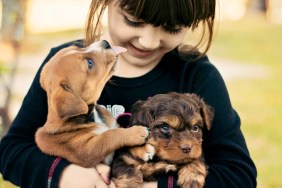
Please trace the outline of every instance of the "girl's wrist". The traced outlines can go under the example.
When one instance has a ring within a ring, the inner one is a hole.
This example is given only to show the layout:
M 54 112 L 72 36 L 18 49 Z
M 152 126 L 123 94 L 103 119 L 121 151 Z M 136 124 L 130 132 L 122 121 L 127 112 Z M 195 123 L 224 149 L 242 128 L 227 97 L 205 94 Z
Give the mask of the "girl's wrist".
M 159 176 L 157 183 L 157 187 L 160 188 L 178 188 L 177 181 L 177 175 L 175 174 L 169 174 L 171 175 L 167 175 Z
M 47 188 L 54 188 L 58 187 L 58 185 L 60 178 L 61 174 L 65 167 L 69 165 L 69 162 L 64 159 L 58 157 L 54 159 L 52 165 L 51 165 L 49 170 L 47 184 Z

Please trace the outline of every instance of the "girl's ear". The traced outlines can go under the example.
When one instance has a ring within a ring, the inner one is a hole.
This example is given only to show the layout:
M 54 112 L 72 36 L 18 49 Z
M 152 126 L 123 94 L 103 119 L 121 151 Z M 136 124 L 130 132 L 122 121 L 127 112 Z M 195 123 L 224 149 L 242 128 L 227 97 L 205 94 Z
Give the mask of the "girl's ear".
M 131 113 L 132 113 L 131 120 L 130 118 L 131 125 L 141 125 L 146 127 L 150 127 L 150 123 L 153 121 L 153 118 L 149 108 L 144 105 L 145 103 L 145 101 L 138 101 L 133 105 Z
M 86 114 L 88 111 L 88 106 L 85 101 L 82 100 L 79 96 L 74 94 L 67 86 L 66 84 L 60 84 L 53 92 L 52 90 L 50 97 L 51 97 L 50 102 L 51 107 L 59 117 L 65 120 L 71 117 L 77 116 L 82 114 Z

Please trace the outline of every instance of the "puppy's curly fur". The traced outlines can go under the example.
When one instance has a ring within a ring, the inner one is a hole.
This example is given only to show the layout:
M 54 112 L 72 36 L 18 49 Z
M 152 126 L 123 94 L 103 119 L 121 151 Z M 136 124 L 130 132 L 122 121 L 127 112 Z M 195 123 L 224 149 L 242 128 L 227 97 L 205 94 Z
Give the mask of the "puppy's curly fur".
M 47 64 L 43 68 L 41 74 L 40 81 L 42 88 L 47 92 L 48 108 L 48 113 L 47 120 L 43 127 L 39 128 L 36 133 L 35 138 L 38 147 L 46 154 L 63 157 L 71 162 L 84 167 L 93 167 L 102 161 L 115 150 L 125 146 L 143 145 L 148 134 L 147 128 L 139 126 L 133 127 L 129 129 L 118 128 L 115 120 L 111 114 L 105 109 L 96 104 L 97 101 L 107 81 L 109 80 L 113 73 L 117 58 L 117 54 L 109 44 L 105 41 L 98 41 L 85 48 L 80 48 L 75 46 L 71 46 L 63 49 L 53 56 Z M 110 157 L 104 161 L 111 164 Z
M 207 173 L 207 168 L 204 162 L 202 151 L 202 139 L 203 129 L 210 130 L 214 114 L 213 109 L 195 94 L 183 94 L 173 92 L 166 94 L 160 94 L 152 97 L 145 101 L 139 101 L 133 106 L 131 123 L 134 125 L 142 125 L 150 128 L 151 133 L 146 144 L 142 146 L 126 148 L 120 152 L 114 161 L 112 167 L 112 175 L 115 183 L 118 188 L 135 188 L 142 187 L 143 180 L 154 180 L 158 175 L 172 171 L 178 171 L 178 185 L 183 188 L 198 187 L 203 187 Z

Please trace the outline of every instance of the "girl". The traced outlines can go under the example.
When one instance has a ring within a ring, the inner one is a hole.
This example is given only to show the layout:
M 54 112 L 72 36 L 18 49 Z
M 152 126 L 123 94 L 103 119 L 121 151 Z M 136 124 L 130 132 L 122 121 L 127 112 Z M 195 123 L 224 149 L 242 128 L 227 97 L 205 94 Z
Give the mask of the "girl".
M 205 187 L 256 187 L 256 168 L 250 157 L 243 135 L 240 129 L 240 118 L 231 105 L 225 84 L 216 68 L 211 64 L 205 54 L 210 46 L 212 39 L 216 0 L 93 0 L 90 7 L 89 18 L 87 23 L 85 40 L 72 42 L 53 48 L 43 63 L 41 67 L 59 50 L 70 45 L 87 45 L 97 40 L 105 39 L 112 45 L 124 46 L 128 51 L 120 55 L 117 69 L 111 83 L 106 84 L 98 104 L 104 105 L 116 117 L 129 112 L 132 104 L 139 100 L 144 100 L 153 95 L 173 91 L 185 93 L 196 93 L 215 109 L 215 115 L 211 131 L 204 131 L 203 150 L 206 162 L 209 167 L 209 171 L 206 181 Z M 74 165 L 63 159 L 45 155 L 39 151 L 34 141 L 35 131 L 44 124 L 47 114 L 47 102 L 46 95 L 39 83 L 40 68 L 7 135 L 2 139 L 0 147 L 0 170 L 4 178 L 21 187 L 59 187 L 63 188 L 108 187 L 110 182 L 108 173 L 103 170 L 105 166 L 99 165 L 95 168 L 87 169 Z M 182 44 L 187 32 L 201 27 L 203 35 L 207 28 L 208 38 L 203 54 L 197 51 L 197 47 L 203 42 L 203 38 L 194 46 Z M 176 187 L 177 176 L 172 174 L 159 177 L 158 182 L 146 182 L 143 187 Z M 100 21 L 106 7 L 108 11 L 108 30 L 101 34 Z

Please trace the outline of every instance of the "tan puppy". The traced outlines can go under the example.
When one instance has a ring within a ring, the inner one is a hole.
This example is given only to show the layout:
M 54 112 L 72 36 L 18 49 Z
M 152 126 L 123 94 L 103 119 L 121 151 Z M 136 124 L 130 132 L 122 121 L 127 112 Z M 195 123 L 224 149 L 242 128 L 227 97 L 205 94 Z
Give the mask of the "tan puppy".
M 108 111 L 103 108 L 98 106 L 96 103 L 106 83 L 112 76 L 117 59 L 117 54 L 127 50 L 120 47 L 111 47 L 107 41 L 100 41 L 93 44 L 86 48 L 80 48 L 75 46 L 71 46 L 61 50 L 44 66 L 41 74 L 40 83 L 47 94 L 48 102 L 48 114 L 46 123 L 36 133 L 36 142 L 41 150 L 46 154 L 63 157 L 71 162 L 84 167 L 92 167 L 104 160 L 106 156 L 110 154 L 117 149 L 126 146 L 132 146 L 144 144 L 146 138 L 149 134 L 147 128 L 139 126 L 133 127 L 129 129 L 117 128 L 116 121 Z M 108 164 L 112 161 L 108 160 Z
M 178 171 L 178 185 L 183 188 L 194 188 L 203 187 L 207 173 L 202 154 L 202 139 L 203 129 L 210 130 L 213 117 L 213 109 L 203 102 L 204 101 L 194 94 L 182 94 L 173 92 L 166 94 L 160 94 L 152 97 L 145 101 L 139 101 L 133 106 L 131 124 L 134 125 L 142 125 L 150 128 L 151 132 L 147 144 L 143 146 L 132 147 L 119 153 L 118 157 L 114 161 L 112 167 L 112 174 L 115 183 L 118 188 L 137 188 L 142 187 L 143 180 L 155 180 L 158 175 L 166 173 L 169 171 Z

